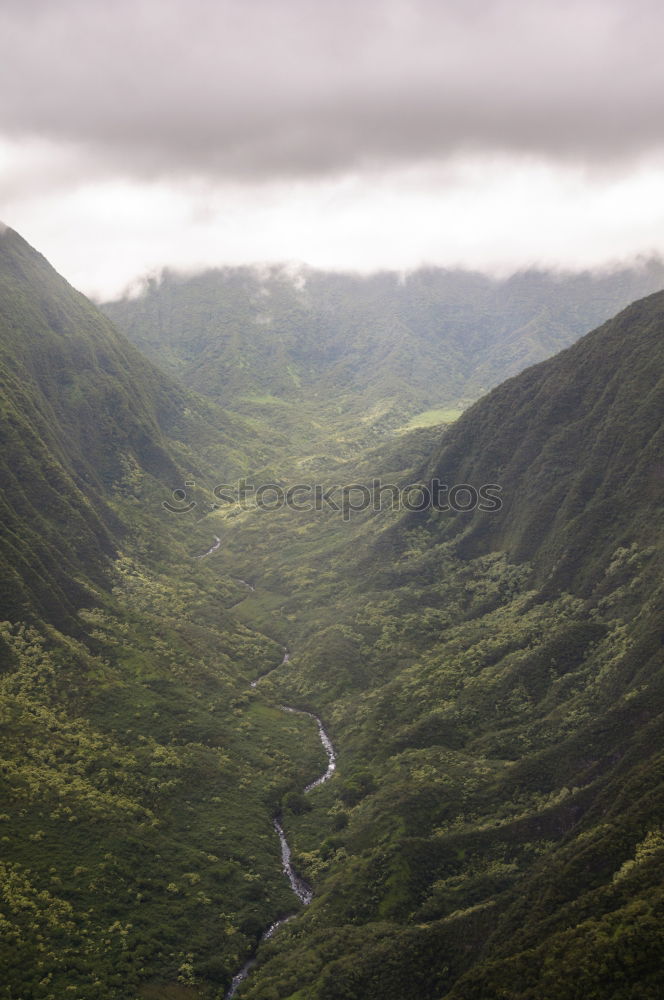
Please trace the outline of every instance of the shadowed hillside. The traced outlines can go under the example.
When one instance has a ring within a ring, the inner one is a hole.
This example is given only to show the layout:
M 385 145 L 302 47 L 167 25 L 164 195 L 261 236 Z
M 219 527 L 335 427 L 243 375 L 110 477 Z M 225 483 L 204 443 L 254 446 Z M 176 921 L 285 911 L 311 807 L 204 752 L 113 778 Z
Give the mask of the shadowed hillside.
M 163 510 L 162 501 L 191 477 L 214 482 L 217 475 L 236 476 L 264 459 L 270 445 L 248 425 L 161 375 L 85 298 L 77 293 L 14 231 L 0 234 L 0 578 L 0 716 L 3 734 L 0 767 L 2 858 L 0 862 L 0 994 L 5 998 L 78 996 L 100 1000 L 170 995 L 212 997 L 223 991 L 267 924 L 292 905 L 271 820 L 281 796 L 316 776 L 323 749 L 301 718 L 289 718 L 249 688 L 249 679 L 281 662 L 281 645 L 237 621 L 231 610 L 244 588 L 198 557 L 213 542 L 208 530 Z M 196 484 L 196 515 L 209 508 L 209 495 Z
M 302 870 L 313 880 L 316 896 L 308 912 L 268 948 L 242 996 L 316 1000 L 442 1000 L 657 998 L 662 970 L 664 655 L 662 416 L 664 409 L 664 294 L 637 302 L 574 346 L 502 385 L 466 413 L 411 476 L 423 483 L 499 483 L 504 507 L 499 512 L 363 514 L 342 530 L 333 520 L 291 522 L 297 563 L 281 539 L 278 566 L 265 570 L 265 584 L 290 596 L 282 611 L 295 617 L 300 636 L 291 665 L 269 681 L 279 697 L 321 711 L 340 750 L 339 773 L 306 817 L 293 816 L 289 824 Z M 307 523 L 309 557 L 297 537 Z M 264 522 L 276 541 L 288 530 Z M 245 537 L 255 537 L 251 518 L 246 516 Z
M 162 375 L 12 231 L 0 238 L 3 524 L 0 641 L 0 709 L 3 725 L 0 903 L 4 997 L 54 1000 L 69 991 L 94 1000 L 221 1000 L 241 966 L 257 950 L 258 962 L 236 992 L 241 1000 L 659 1000 L 664 948 L 664 646 L 662 416 L 664 409 L 664 292 L 637 302 L 568 349 L 510 379 L 471 407 L 451 428 L 422 427 L 396 436 L 368 433 L 369 451 L 312 394 L 328 383 L 362 408 L 361 374 L 371 366 L 388 397 L 436 361 L 411 334 L 396 334 L 384 357 L 355 314 L 341 350 L 337 324 L 310 346 L 309 369 L 286 370 L 305 341 L 302 313 L 279 312 L 282 334 L 243 342 L 246 296 L 256 272 L 228 272 L 226 284 L 245 282 L 227 331 L 236 353 L 222 372 L 216 341 L 192 346 L 189 361 L 173 352 L 170 366 L 193 383 L 193 355 L 226 408 Z M 273 509 L 218 500 L 209 487 L 248 474 L 265 477 L 278 465 L 296 475 L 307 469 L 323 489 L 344 482 L 499 486 L 500 510 L 446 510 L 443 485 L 438 510 Z M 275 813 L 314 899 L 303 907 L 284 880 Z M 313 720 L 279 705 L 311 712 L 323 721 L 337 754 L 331 779 L 302 794 L 326 765 Z M 390 276 L 356 281 L 376 318 L 392 299 Z M 268 276 L 263 298 L 291 304 L 308 290 L 280 273 Z M 195 505 L 179 516 L 163 509 L 162 500 L 188 477 Z M 209 330 L 197 290 L 191 329 Z M 296 916 L 263 940 L 265 929 L 288 913 Z M 304 433 L 320 407 L 319 436 Z

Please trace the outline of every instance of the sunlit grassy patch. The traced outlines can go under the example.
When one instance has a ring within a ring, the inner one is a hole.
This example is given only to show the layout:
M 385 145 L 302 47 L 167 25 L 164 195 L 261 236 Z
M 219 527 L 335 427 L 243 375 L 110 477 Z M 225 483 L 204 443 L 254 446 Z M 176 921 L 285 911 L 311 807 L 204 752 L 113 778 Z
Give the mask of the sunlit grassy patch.
M 429 427 L 441 424 L 448 424 L 457 420 L 461 415 L 463 411 L 457 408 L 431 408 L 413 416 L 408 423 L 397 429 L 399 433 L 422 427 Z

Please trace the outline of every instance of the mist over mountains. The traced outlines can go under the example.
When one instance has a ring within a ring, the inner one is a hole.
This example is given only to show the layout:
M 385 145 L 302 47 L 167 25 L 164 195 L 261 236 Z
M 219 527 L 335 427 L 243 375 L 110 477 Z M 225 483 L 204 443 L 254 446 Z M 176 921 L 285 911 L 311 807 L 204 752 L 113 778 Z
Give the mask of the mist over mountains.
M 333 444 L 332 428 L 337 436 L 337 453 L 348 454 L 348 446 L 370 443 L 424 414 L 422 422 L 448 422 L 476 398 L 506 378 L 561 349 L 635 299 L 659 288 L 664 282 L 664 264 L 654 258 L 629 268 L 603 273 L 558 274 L 531 270 L 500 281 L 475 272 L 424 269 L 403 275 L 387 272 L 366 276 L 280 268 L 227 268 L 187 277 L 168 272 L 149 282 L 138 296 L 103 305 L 103 310 L 156 364 L 192 388 L 248 414 L 263 417 L 311 440 L 312 450 Z M 325 413 L 325 430 L 321 431 L 320 414 Z
M 234 995 L 249 1000 L 605 1000 L 657 1000 L 663 971 L 664 769 L 663 519 L 664 271 L 659 261 L 606 275 L 527 272 L 500 283 L 474 273 L 426 269 L 403 278 L 231 267 L 186 278 L 167 273 L 134 298 L 95 308 L 14 231 L 0 233 L 1 504 L 0 709 L 3 726 L 0 897 L 2 996 L 56 1000 L 69 993 L 94 1000 L 221 1000 L 249 958 L 258 958 Z M 359 511 L 346 521 L 333 512 L 215 505 L 214 484 L 252 475 L 291 484 L 305 474 L 320 482 L 498 482 L 503 503 L 500 511 Z M 283 875 L 276 817 L 312 901 L 297 900 Z M 328 761 L 314 719 L 321 719 L 336 751 L 336 772 L 317 786 Z M 181 487 L 196 503 L 178 515 L 163 504 Z

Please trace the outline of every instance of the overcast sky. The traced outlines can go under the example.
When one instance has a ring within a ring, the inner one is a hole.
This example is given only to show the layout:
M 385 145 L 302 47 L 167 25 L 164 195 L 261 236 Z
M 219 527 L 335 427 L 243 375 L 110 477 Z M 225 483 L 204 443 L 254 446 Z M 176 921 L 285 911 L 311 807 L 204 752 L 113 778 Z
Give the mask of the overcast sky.
M 185 268 L 246 261 L 293 260 L 333 268 L 413 268 L 423 262 L 507 271 L 537 263 L 573 267 L 619 261 L 639 253 L 664 252 L 664 7 L 659 0 L 335 0 L 0 0 L 0 217 L 40 249 L 71 282 L 88 293 L 111 297 L 137 277 L 166 265 Z

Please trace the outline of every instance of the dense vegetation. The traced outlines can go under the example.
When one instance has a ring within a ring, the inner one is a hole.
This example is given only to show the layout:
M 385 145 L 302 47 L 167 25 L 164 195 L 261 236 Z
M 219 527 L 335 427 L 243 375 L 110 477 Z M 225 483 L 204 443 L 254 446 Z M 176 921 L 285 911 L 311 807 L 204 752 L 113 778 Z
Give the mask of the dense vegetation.
M 281 645 L 239 623 L 228 609 L 241 598 L 244 588 L 195 557 L 211 544 L 207 527 L 197 531 L 160 507 L 182 480 L 221 468 L 232 476 L 261 461 L 264 444 L 253 430 L 165 378 L 10 229 L 0 237 L 1 486 L 3 527 L 0 543 L 0 714 L 3 730 L 1 787 L 0 996 L 13 998 L 162 996 L 169 983 L 184 997 L 195 977 L 214 993 L 228 983 L 267 922 L 294 905 L 280 872 L 279 848 L 269 821 L 282 797 L 317 774 L 323 754 L 312 726 L 273 707 L 247 688 L 249 679 L 281 661 Z
M 662 415 L 664 404 L 664 294 L 637 303 L 575 346 L 501 386 L 462 417 L 422 462 L 429 433 L 413 442 L 409 480 L 502 484 L 501 512 L 358 514 L 345 526 L 339 515 L 252 512 L 217 518 L 227 558 L 247 573 L 246 548 L 253 544 L 252 566 L 265 590 L 280 595 L 279 614 L 298 637 L 293 662 L 267 680 L 281 698 L 321 711 L 340 750 L 340 776 L 319 794 L 312 810 L 289 821 L 300 865 L 314 883 L 317 896 L 308 911 L 262 951 L 262 961 L 241 995 L 254 999 L 455 998 L 655 998 L 661 986 L 664 841 L 661 737 L 664 726 L 663 648 Z M 256 620 L 265 612 L 254 594 L 243 605 Z M 370 474 L 361 465 L 351 469 L 353 482 Z
M 288 268 L 225 268 L 187 277 L 167 272 L 148 282 L 138 296 L 103 305 L 104 310 L 142 351 L 187 385 L 248 416 L 286 431 L 291 442 L 285 457 L 301 461 L 318 455 L 347 457 L 402 427 L 450 422 L 473 400 L 506 378 L 564 348 L 635 299 L 664 286 L 664 265 L 653 259 L 635 267 L 599 274 L 558 274 L 531 270 L 500 281 L 477 273 L 427 268 L 404 275 L 387 272 L 365 277 Z
M 267 340 L 239 341 L 223 380 L 216 356 L 184 357 L 173 306 L 163 332 L 170 375 L 162 375 L 16 236 L 2 237 L 3 433 L 12 444 L 4 465 L 3 577 L 17 569 L 2 598 L 0 701 L 4 730 L 2 771 L 2 986 L 6 1000 L 75 996 L 105 1000 L 219 998 L 269 922 L 298 908 L 283 878 L 270 816 L 280 807 L 298 868 L 315 887 L 314 902 L 258 948 L 259 962 L 237 994 L 250 1000 L 653 1000 L 662 992 L 664 839 L 663 532 L 664 293 L 642 300 L 561 354 L 507 381 L 469 409 L 448 431 L 425 426 L 357 452 L 358 438 L 324 462 L 309 448 L 298 416 L 270 423 L 242 412 L 242 396 L 269 392 L 273 414 L 314 406 L 279 387 L 285 357 L 262 355 Z M 501 511 L 295 511 L 214 503 L 213 485 L 238 475 L 267 476 L 273 464 L 286 474 L 314 474 L 323 488 L 346 482 L 500 484 Z M 284 702 L 321 715 L 339 753 L 334 779 L 303 797 L 302 786 L 321 770 L 323 754 L 310 719 L 278 710 Z M 231 287 L 255 272 L 227 272 L 228 327 L 239 337 L 247 301 Z M 172 488 L 193 477 L 197 507 L 176 517 L 160 507 Z M 396 283 L 383 276 L 356 285 L 376 306 Z M 271 274 L 263 299 L 301 292 L 284 274 Z M 368 387 L 351 381 L 345 399 L 360 412 L 373 406 Z M 320 400 L 321 447 L 341 430 Z M 217 290 L 199 310 L 215 322 L 219 276 L 205 277 Z M 138 300 L 147 313 L 164 293 L 164 282 Z M 253 688 L 247 682 L 278 665 L 286 642 L 292 657 Z M 176 371 L 209 396 L 205 400 L 171 380 Z M 222 545 L 204 560 L 195 559 L 217 534 Z M 398 403 L 402 423 L 409 413 L 405 394 Z M 64 391 L 74 374 L 80 391 Z
M 156 369 L 81 295 L 73 290 L 19 235 L 8 229 L 0 240 L 0 461 L 3 534 L 0 540 L 0 592 L 5 610 L 21 617 L 34 608 L 50 620 L 63 620 L 90 596 L 90 587 L 100 582 L 102 569 L 126 532 L 128 521 L 142 517 L 156 489 L 163 498 L 187 478 L 195 480 L 206 473 L 234 477 L 265 461 L 275 444 L 235 414 L 232 420 L 221 409 L 185 390 Z

